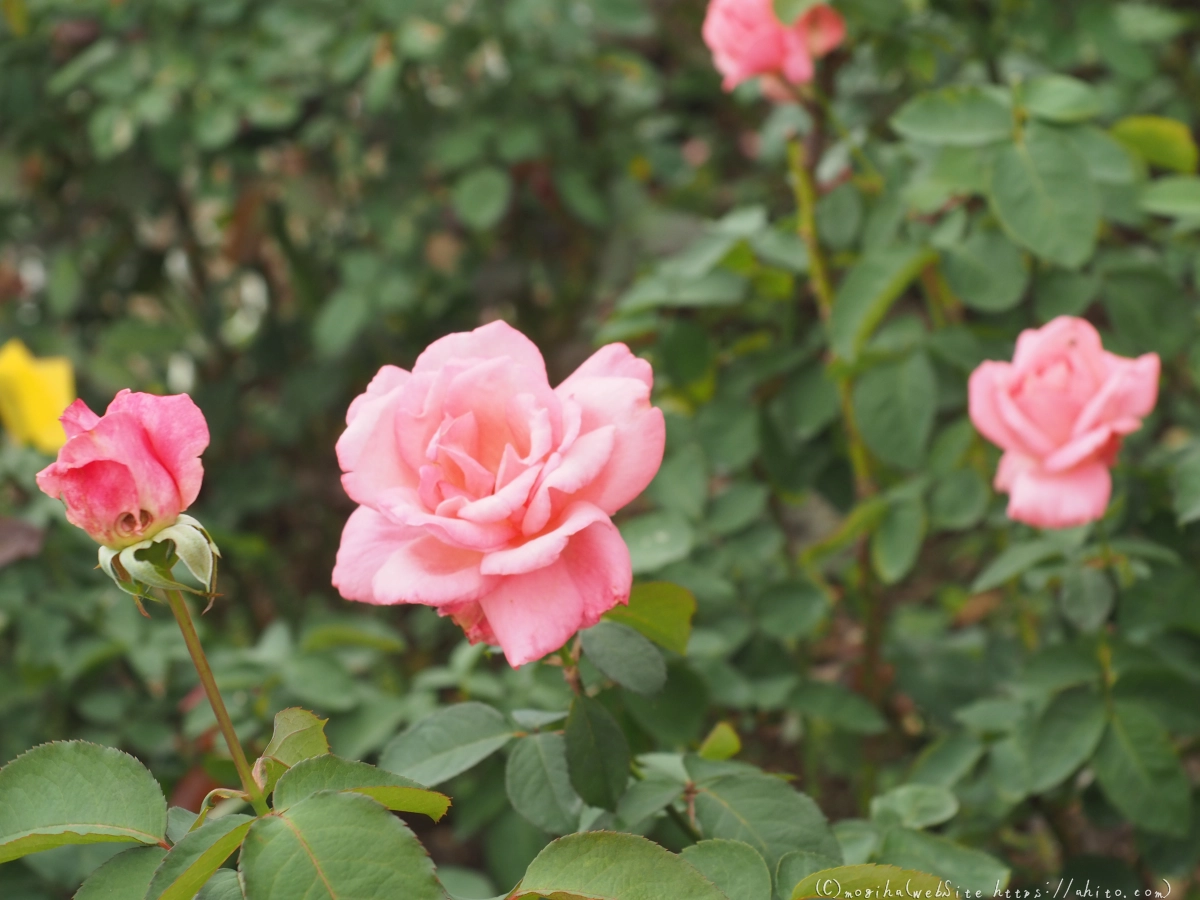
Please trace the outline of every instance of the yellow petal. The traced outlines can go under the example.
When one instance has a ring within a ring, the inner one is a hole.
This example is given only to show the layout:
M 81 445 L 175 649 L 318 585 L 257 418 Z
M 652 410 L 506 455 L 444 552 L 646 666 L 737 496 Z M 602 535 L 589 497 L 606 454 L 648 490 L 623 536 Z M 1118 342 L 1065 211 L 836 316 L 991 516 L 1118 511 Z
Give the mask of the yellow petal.
M 35 359 L 20 340 L 12 339 L 0 349 L 0 421 L 16 442 L 31 444 L 44 453 L 54 453 L 66 442 L 66 435 L 58 419 L 74 398 L 74 375 L 70 361 L 62 357 Z

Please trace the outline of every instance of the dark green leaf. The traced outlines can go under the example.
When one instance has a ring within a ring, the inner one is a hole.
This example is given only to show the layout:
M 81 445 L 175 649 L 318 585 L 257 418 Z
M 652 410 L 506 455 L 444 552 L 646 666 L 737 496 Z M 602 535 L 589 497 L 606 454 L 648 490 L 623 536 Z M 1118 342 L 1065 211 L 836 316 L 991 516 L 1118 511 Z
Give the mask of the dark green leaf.
M 860 432 L 869 449 L 884 462 L 902 469 L 911 470 L 919 467 L 925 454 L 937 411 L 937 379 L 932 365 L 925 353 L 914 353 L 906 361 L 878 366 L 867 371 L 854 386 L 853 401 Z
M 577 695 L 573 700 L 565 728 L 566 754 L 571 783 L 582 799 L 590 805 L 614 811 L 626 788 L 629 778 L 630 752 L 625 736 L 615 719 L 599 701 L 584 695 Z
M 501 714 L 491 707 L 478 702 L 465 702 L 441 709 L 402 732 L 385 747 L 380 757 L 380 767 L 425 785 L 434 786 L 472 767 L 505 745 L 514 734 Z
M 680 855 L 727 896 L 739 900 L 772 900 L 772 877 L 761 855 L 752 846 L 740 841 L 715 839 L 702 841 L 684 849 Z
M 947 838 L 895 826 L 886 832 L 877 857 L 880 862 L 935 875 L 949 881 L 955 889 L 981 891 L 990 896 L 1006 887 L 1010 874 L 1009 869 L 993 857 L 981 851 L 957 844 Z
M 1117 700 L 1111 720 L 1091 764 L 1099 783 L 1109 801 L 1138 826 L 1150 832 L 1181 836 L 1187 832 L 1190 821 L 1189 782 L 1169 737 L 1153 713 L 1134 703 Z
M 111 858 L 90 875 L 74 896 L 73 900 L 139 900 L 145 895 L 155 871 L 167 851 L 159 847 L 140 847 L 124 851 Z
M 943 256 L 943 270 L 948 284 L 958 298 L 967 306 L 982 312 L 994 313 L 1009 310 L 1020 303 L 1028 284 L 1029 276 L 1024 257 L 1020 250 L 1000 232 L 988 229 L 978 229 L 964 242 L 951 246 Z
M 888 510 L 878 528 L 871 536 L 870 550 L 872 566 L 884 584 L 895 584 L 908 575 L 917 561 L 926 534 L 927 520 L 924 505 L 920 497 L 905 497 L 890 503 Z
M 630 690 L 648 695 L 658 692 L 666 682 L 666 665 L 661 653 L 647 638 L 629 626 L 611 621 L 604 621 L 579 633 L 583 651 L 588 660 L 607 677 Z
M 1103 700 L 1097 692 L 1089 687 L 1077 687 L 1059 694 L 1038 719 L 1031 732 L 1029 754 L 1034 763 L 1030 787 L 1033 792 L 1038 793 L 1051 789 L 1071 775 L 1090 758 L 1099 743 L 1106 724 L 1106 712 Z
M 518 740 L 508 758 L 505 777 L 506 792 L 515 810 L 536 826 L 551 834 L 561 835 L 573 832 L 578 828 L 582 802 L 572 785 L 568 772 L 565 740 L 560 734 L 540 733 Z
M 1103 571 L 1085 566 L 1072 566 L 1066 570 L 1059 596 L 1060 608 L 1065 618 L 1081 631 L 1087 633 L 1094 633 L 1103 626 L 1112 610 L 1115 602 L 1115 590 L 1108 576 Z
M 1012 113 L 990 93 L 976 87 L 950 87 L 938 91 L 922 94 L 907 102 L 891 120 L 892 127 L 903 136 L 918 141 L 959 146 L 977 146 L 1002 140 L 1011 134 L 1014 126 Z
M 282 810 L 321 790 L 351 791 L 365 795 L 394 811 L 420 813 L 439 821 L 451 804 L 450 798 L 443 794 L 429 789 L 414 781 L 368 764 L 331 755 L 325 755 L 299 761 L 278 780 L 272 799 L 275 810 Z
M 837 355 L 847 360 L 854 360 L 893 304 L 926 265 L 936 257 L 931 251 L 916 247 L 892 247 L 871 251 L 862 257 L 850 270 L 838 290 L 829 326 L 831 343 Z

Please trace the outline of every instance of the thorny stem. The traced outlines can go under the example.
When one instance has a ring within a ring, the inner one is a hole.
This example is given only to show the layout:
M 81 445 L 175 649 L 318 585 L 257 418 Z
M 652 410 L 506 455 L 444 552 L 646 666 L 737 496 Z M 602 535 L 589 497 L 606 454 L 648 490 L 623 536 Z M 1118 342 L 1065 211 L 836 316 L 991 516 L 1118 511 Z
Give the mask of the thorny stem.
M 788 145 L 788 163 L 797 209 L 797 231 L 807 250 L 810 282 L 820 316 L 827 327 L 833 311 L 835 297 L 827 264 L 820 243 L 816 219 L 816 192 L 812 175 L 815 153 L 809 154 L 798 140 L 793 139 Z M 859 588 L 863 599 L 865 636 L 862 669 L 862 687 L 872 705 L 879 706 L 883 701 L 882 658 L 882 642 L 885 610 L 873 583 L 870 558 L 865 540 L 860 537 L 858 549 Z M 856 488 L 856 496 L 860 502 L 875 495 L 877 490 L 871 475 L 869 454 L 857 425 L 853 404 L 851 378 L 843 374 L 836 378 L 841 411 Z M 874 793 L 876 776 L 875 753 L 868 746 L 867 761 L 863 771 L 862 793 L 864 807 Z M 836 364 L 836 356 L 831 349 L 828 358 L 828 365 Z
M 233 724 L 222 698 L 185 601 L 179 590 L 165 590 L 166 599 L 179 625 L 186 645 L 229 750 L 245 791 L 258 816 L 268 815 L 270 811 L 261 789 L 254 778 L 243 749 L 236 735 Z

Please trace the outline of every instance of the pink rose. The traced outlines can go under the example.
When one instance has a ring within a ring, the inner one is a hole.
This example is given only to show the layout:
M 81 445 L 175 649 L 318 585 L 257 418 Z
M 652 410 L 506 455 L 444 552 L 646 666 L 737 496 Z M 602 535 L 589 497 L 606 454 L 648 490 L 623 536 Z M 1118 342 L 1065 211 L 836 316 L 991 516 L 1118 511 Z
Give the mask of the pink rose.
M 172 523 L 195 501 L 204 475 L 199 456 L 209 443 L 209 432 L 203 415 L 188 395 L 160 396 L 123 390 L 114 398 L 103 417 L 96 416 L 82 400 L 76 400 L 60 417 L 68 439 L 55 462 L 37 474 L 37 484 L 48 496 L 64 500 L 68 520 L 108 548 L 120 549 L 145 540 Z
M 814 74 L 814 59 L 828 54 L 845 39 L 845 22 L 829 5 L 819 4 L 809 8 L 790 26 L 783 24 L 776 15 L 772 0 L 710 0 L 702 31 L 703 37 L 713 54 L 715 66 L 724 77 L 723 87 L 729 91 L 747 79 L 762 75 L 780 75 L 793 85 L 811 81 Z
M 1096 520 L 1104 516 L 1111 493 L 1110 471 L 1125 435 L 1137 431 L 1156 404 L 1161 360 L 1154 352 L 1132 360 L 1106 352 L 1094 327 L 1083 319 L 1063 315 L 1037 330 L 1026 330 L 1018 337 L 1013 363 L 983 362 L 969 380 L 969 409 L 971 419 L 981 434 L 1004 450 L 995 480 L 996 489 L 1010 494 L 1008 517 L 1042 528 L 1068 528 Z
M 447 335 L 424 350 L 411 372 L 386 365 L 350 407 L 337 450 L 347 494 L 360 505 L 346 524 L 332 580 L 345 598 L 376 604 L 422 603 L 454 618 L 472 642 L 499 643 L 513 667 L 530 662 L 562 646 L 577 631 L 595 624 L 606 610 L 627 602 L 632 579 L 629 551 L 609 516 L 638 496 L 656 474 L 664 454 L 665 428 L 661 411 L 651 406 L 652 368 L 621 344 L 605 345 L 554 390 L 550 388 L 542 355 L 531 341 L 505 323 L 495 321 L 472 332 Z

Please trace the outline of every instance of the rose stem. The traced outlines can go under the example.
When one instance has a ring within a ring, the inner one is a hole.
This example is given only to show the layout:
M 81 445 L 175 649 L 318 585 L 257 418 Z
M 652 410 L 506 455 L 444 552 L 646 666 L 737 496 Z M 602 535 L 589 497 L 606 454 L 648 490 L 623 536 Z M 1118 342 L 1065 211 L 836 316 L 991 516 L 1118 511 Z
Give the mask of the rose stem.
M 182 594 L 177 590 L 165 590 L 165 595 L 180 628 L 186 645 L 225 740 L 242 783 L 243 788 L 256 812 L 260 817 L 270 813 L 261 789 L 255 780 L 221 695 Z

